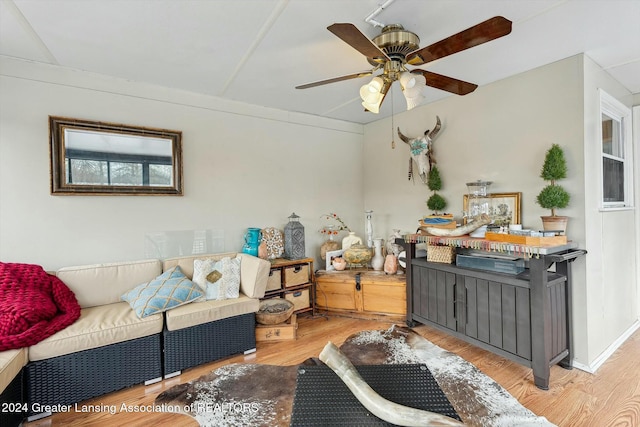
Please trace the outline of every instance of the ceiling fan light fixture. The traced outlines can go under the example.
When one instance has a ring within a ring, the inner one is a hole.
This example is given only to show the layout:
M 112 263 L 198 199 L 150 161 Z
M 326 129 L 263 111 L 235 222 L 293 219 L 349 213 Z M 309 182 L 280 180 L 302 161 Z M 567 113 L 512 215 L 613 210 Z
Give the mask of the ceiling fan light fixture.
M 362 106 L 367 110 L 375 114 L 378 114 L 382 100 L 382 97 L 380 97 L 379 101 L 374 103 L 369 103 L 364 101 L 362 102 Z
M 384 80 L 380 77 L 374 77 L 368 85 L 369 87 L 369 91 L 374 92 L 380 93 L 381 92 L 384 85 Z
M 360 88 L 360 95 L 363 102 L 366 103 L 374 104 L 382 100 L 382 94 L 378 91 L 372 90 L 372 87 L 368 84 L 364 85 Z
M 416 83 L 416 81 L 415 77 L 412 73 L 408 72 L 405 71 L 400 74 L 400 76 L 399 80 L 403 90 L 409 89 L 414 87 Z
M 403 93 L 407 102 L 407 110 L 410 110 L 420 104 L 424 99 L 422 92 L 426 85 L 426 79 L 424 75 L 420 74 L 416 74 L 409 72 L 404 72 L 400 74 L 399 80 Z
M 384 85 L 384 80 L 380 77 L 374 77 L 369 84 L 363 85 L 360 89 L 360 95 L 363 102 L 363 106 L 368 110 L 376 113 L 379 111 L 379 107 L 385 95 L 382 92 Z
M 416 74 L 408 72 L 403 72 L 400 76 L 399 80 L 405 97 L 415 97 L 420 95 L 426 86 L 426 78 L 421 74 Z
M 425 97 L 421 95 L 419 95 L 419 96 L 411 98 L 406 98 L 407 104 L 407 110 L 410 110 L 417 106 L 421 104 Z

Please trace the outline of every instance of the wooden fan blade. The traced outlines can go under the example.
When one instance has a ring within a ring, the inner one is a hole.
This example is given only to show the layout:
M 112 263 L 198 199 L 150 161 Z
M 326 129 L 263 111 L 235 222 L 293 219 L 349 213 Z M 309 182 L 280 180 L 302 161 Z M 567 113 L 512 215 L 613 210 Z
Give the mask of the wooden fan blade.
M 429 46 L 411 52 L 406 56 L 408 64 L 415 65 L 421 65 L 430 62 L 487 42 L 504 36 L 510 33 L 512 28 L 512 22 L 501 16 L 496 16 L 456 34 L 446 38 Z
M 450 77 L 431 72 L 424 70 L 417 69 L 411 71 L 411 73 L 422 74 L 426 79 L 426 85 L 452 93 L 459 95 L 465 95 L 474 91 L 478 86 L 475 84 L 463 81 Z
M 362 54 L 369 58 L 379 61 L 386 60 L 390 60 L 390 58 L 374 43 L 367 37 L 354 25 L 350 23 L 335 23 L 326 28 L 331 32 L 345 42 Z
M 309 88 L 323 85 L 337 82 L 357 78 L 364 77 L 372 75 L 373 71 L 366 71 L 363 72 L 342 76 L 320 81 L 310 83 L 301 85 L 294 87 L 297 89 L 305 89 Z

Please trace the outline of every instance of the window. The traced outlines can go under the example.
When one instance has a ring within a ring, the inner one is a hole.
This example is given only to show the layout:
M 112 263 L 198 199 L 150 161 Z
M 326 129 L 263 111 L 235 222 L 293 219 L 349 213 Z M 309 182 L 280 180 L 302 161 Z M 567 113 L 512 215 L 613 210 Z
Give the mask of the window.
M 632 173 L 632 163 L 631 110 L 605 92 L 600 89 L 600 127 L 602 167 L 601 171 L 602 183 L 602 208 L 611 208 L 630 207 L 632 203 L 633 192 L 632 187 L 633 178 Z

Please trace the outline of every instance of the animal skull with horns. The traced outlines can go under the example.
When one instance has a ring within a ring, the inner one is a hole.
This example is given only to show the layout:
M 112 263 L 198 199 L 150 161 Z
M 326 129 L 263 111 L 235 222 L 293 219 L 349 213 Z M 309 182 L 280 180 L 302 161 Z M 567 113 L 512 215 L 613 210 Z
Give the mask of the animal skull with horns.
M 413 162 L 415 162 L 418 168 L 418 171 L 423 183 L 427 183 L 428 172 L 432 170 L 432 165 L 436 163 L 433 150 L 433 141 L 439 132 L 441 127 L 441 122 L 438 116 L 436 116 L 437 120 L 435 128 L 432 131 L 426 130 L 421 138 L 409 138 L 403 134 L 398 126 L 398 134 L 401 139 L 410 146 L 411 153 L 411 157 L 409 161 L 409 168 L 408 177 L 411 181 L 413 174 Z

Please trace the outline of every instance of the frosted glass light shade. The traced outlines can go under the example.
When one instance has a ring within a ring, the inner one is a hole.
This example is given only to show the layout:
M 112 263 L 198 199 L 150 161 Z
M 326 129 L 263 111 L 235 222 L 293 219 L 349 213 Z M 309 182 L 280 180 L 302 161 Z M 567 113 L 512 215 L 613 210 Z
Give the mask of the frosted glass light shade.
M 421 74 L 416 74 L 408 72 L 403 72 L 400 76 L 399 80 L 407 103 L 407 110 L 410 110 L 420 104 L 424 99 L 422 92 L 426 84 L 426 78 Z

